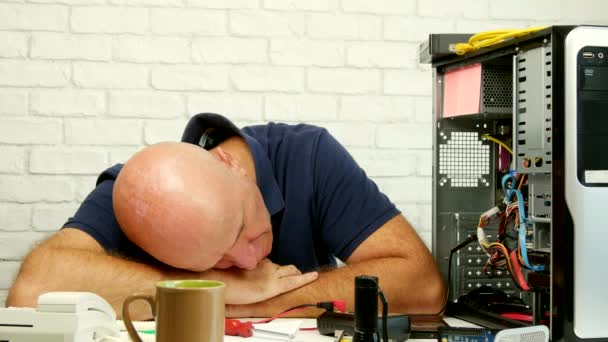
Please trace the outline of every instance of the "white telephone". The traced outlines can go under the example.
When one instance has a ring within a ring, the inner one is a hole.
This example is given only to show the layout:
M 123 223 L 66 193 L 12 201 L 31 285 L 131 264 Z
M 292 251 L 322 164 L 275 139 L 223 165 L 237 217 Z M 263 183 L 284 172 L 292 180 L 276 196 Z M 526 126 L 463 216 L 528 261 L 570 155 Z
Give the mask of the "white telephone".
M 116 314 L 110 305 L 102 298 L 94 293 L 84 292 L 49 292 L 39 296 L 37 308 L 0 308 L 0 342 L 93 342 L 102 341 L 105 336 L 119 336 L 119 327 L 116 322 Z

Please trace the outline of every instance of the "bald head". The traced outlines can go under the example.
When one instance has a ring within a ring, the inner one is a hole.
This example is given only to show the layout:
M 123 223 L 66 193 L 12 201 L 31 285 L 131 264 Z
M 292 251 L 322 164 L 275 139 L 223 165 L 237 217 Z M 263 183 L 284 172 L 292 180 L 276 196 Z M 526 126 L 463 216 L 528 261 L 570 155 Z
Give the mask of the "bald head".
M 129 239 L 160 261 L 175 267 L 194 270 L 204 270 L 212 267 L 230 246 L 238 234 L 239 210 L 235 207 L 239 204 L 230 198 L 237 196 L 237 190 L 230 170 L 211 154 L 198 146 L 184 143 L 159 143 L 145 148 L 133 156 L 124 166 L 115 182 L 113 193 L 113 205 L 116 217 L 122 229 Z

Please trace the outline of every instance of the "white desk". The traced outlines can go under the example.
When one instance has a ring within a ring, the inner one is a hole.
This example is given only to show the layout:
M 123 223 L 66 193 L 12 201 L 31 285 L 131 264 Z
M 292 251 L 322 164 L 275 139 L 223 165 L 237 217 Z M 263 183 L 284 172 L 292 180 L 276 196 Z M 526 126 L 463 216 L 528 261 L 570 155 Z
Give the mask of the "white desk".
M 317 330 L 307 331 L 299 330 L 292 342 L 334 342 L 334 337 L 320 335 Z M 246 338 L 231 336 L 226 336 L 224 340 L 226 342 L 267 342 L 272 340 L 252 337 Z M 312 318 L 303 319 L 287 318 L 278 318 L 277 322 L 285 321 L 302 320 L 301 328 L 316 327 L 316 319 Z M 475 325 L 455 318 L 445 317 L 443 318 L 450 326 L 465 327 L 478 327 Z M 152 330 L 156 327 L 154 322 L 135 322 L 135 328 L 139 330 Z M 118 324 L 123 328 L 121 332 L 121 339 L 126 342 L 130 341 L 121 320 Z M 144 342 L 155 342 L 154 335 L 146 334 L 140 334 Z M 432 342 L 436 342 L 436 339 L 410 339 L 407 341 Z M 352 339 L 345 339 L 342 341 L 349 341 Z
M 334 338 L 332 337 L 320 335 L 316 330 L 308 331 L 299 330 L 296 335 L 295 338 L 290 341 L 295 342 L 333 342 Z M 235 336 L 225 336 L 224 341 L 227 342 L 259 342 L 263 341 L 267 342 L 271 340 L 267 339 L 257 338 L 254 336 L 246 338 Z M 310 318 L 303 319 L 287 318 L 280 318 L 276 320 L 276 322 L 295 321 L 302 321 L 300 328 L 316 327 L 316 319 Z M 155 322 L 135 322 L 134 325 L 137 330 L 151 330 L 155 329 Z M 123 323 L 120 321 L 118 322 L 121 327 L 121 339 L 124 341 L 130 341 Z M 154 335 L 148 334 L 140 334 L 140 336 L 144 342 L 154 342 L 155 340 Z M 260 319 L 252 319 L 256 321 Z

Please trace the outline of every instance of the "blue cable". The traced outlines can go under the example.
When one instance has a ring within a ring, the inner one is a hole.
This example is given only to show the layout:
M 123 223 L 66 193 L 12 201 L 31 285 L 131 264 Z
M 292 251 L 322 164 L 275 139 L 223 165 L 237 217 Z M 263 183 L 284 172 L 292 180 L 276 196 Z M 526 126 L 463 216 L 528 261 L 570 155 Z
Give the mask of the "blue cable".
M 519 244 L 522 257 L 524 264 L 527 268 L 531 269 L 536 272 L 545 270 L 543 265 L 531 265 L 528 259 L 526 241 L 526 226 L 525 209 L 524 205 L 523 196 L 519 190 L 512 191 L 515 193 L 518 199 L 518 206 L 520 219 L 519 232 Z
M 505 174 L 502 178 L 501 184 L 504 197 L 505 204 L 508 204 L 508 197 L 509 193 L 506 188 L 506 184 L 510 177 L 510 174 Z
M 545 270 L 543 265 L 531 265 L 528 259 L 526 241 L 526 218 L 525 207 L 522 192 L 515 188 L 516 181 L 512 173 L 509 173 L 502 177 L 502 189 L 505 196 L 505 204 L 508 204 L 513 196 L 516 195 L 518 203 L 519 217 L 519 246 L 523 261 L 526 267 L 536 272 Z M 509 190 L 506 189 L 506 183 L 511 179 L 511 184 Z

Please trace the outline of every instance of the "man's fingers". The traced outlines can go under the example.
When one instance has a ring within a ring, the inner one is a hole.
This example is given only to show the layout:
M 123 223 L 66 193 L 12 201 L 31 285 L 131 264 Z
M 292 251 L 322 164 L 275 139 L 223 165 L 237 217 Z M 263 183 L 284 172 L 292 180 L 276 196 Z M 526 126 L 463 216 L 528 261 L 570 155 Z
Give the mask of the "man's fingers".
M 290 291 L 308 284 L 314 281 L 318 278 L 318 272 L 311 272 L 302 274 L 290 276 L 279 279 L 281 292 L 282 293 Z
M 280 278 L 297 275 L 301 275 L 301 271 L 298 268 L 293 265 L 288 265 L 284 266 L 281 266 L 277 269 L 275 274 Z

